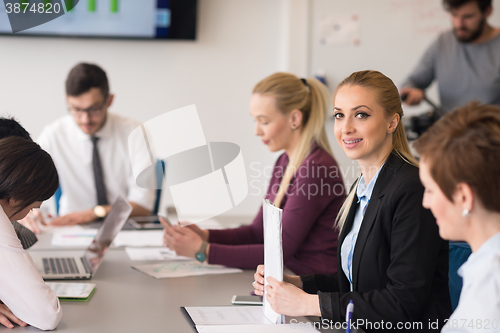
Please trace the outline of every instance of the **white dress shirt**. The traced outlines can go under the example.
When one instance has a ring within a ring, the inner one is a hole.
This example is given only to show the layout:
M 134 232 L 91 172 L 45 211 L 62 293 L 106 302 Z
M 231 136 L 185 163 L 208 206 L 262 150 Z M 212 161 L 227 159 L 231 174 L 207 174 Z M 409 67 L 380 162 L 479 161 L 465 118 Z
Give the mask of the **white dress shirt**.
M 500 332 L 500 233 L 498 233 L 487 240 L 476 252 L 472 253 L 466 262 L 459 268 L 458 273 L 463 279 L 463 285 L 458 305 L 446 324 L 443 328 L 442 332 Z
M 59 203 L 60 207 L 59 211 L 60 215 L 86 210 L 96 206 L 97 202 L 92 163 L 92 153 L 93 145 L 89 136 L 80 129 L 71 115 L 67 115 L 44 128 L 37 141 L 43 149 L 51 155 L 58 171 L 62 195 Z M 143 189 L 136 185 L 128 152 L 128 137 L 131 131 L 141 124 L 134 121 L 108 112 L 105 124 L 95 135 L 99 138 L 98 147 L 108 201 L 111 205 L 119 195 L 147 209 L 152 210 L 155 192 L 153 190 Z
M 21 244 L 10 221 L 0 205 L 0 300 L 21 320 L 33 326 L 43 330 L 50 330 L 55 328 L 58 324 L 62 317 L 62 310 L 58 298 L 49 286 L 45 284 L 34 264 L 30 255 L 23 249 Z

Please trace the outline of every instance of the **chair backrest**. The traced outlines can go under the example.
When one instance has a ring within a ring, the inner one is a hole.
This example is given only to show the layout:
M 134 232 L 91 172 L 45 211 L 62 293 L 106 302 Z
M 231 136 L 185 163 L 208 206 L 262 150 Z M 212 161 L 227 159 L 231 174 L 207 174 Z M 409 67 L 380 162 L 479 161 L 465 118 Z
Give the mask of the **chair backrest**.
M 60 203 L 60 199 L 62 194 L 62 190 L 60 184 L 54 195 L 56 211 L 56 215 L 59 215 Z
M 155 166 L 156 187 L 157 187 L 155 200 L 153 209 L 151 215 L 157 215 L 158 213 L 161 199 L 162 187 L 163 180 L 165 173 L 165 162 L 162 160 L 157 160 Z
M 455 310 L 458 304 L 463 283 L 461 278 L 458 274 L 458 270 L 462 265 L 469 257 L 471 253 L 471 248 L 467 243 L 463 242 L 459 242 L 449 241 L 449 289 L 450 295 L 453 311 Z

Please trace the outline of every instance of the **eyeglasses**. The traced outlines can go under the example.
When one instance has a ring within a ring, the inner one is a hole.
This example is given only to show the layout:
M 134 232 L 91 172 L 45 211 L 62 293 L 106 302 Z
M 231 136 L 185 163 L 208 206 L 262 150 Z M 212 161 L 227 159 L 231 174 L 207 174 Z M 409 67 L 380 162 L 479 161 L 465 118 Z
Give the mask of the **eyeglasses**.
M 103 109 L 104 109 L 108 101 L 108 97 L 106 97 L 104 101 L 100 106 L 88 108 L 86 109 L 82 109 L 71 106 L 68 107 L 68 110 L 73 114 L 78 117 L 82 117 L 83 113 L 87 113 L 89 117 L 95 117 L 99 116 L 103 113 Z

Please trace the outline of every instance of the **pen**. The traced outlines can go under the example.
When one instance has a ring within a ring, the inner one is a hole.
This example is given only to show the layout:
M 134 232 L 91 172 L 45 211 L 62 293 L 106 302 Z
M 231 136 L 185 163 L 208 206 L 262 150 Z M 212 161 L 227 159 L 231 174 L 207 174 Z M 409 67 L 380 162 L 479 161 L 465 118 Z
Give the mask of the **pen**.
M 354 307 L 353 301 L 351 299 L 346 310 L 346 322 L 347 324 L 346 333 L 351 333 L 351 325 L 353 313 Z

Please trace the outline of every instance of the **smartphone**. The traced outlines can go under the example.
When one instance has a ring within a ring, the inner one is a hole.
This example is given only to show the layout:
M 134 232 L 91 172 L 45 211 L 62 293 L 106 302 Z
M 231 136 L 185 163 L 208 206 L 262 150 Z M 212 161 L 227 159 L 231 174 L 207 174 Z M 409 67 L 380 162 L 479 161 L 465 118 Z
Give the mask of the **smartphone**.
M 262 297 L 263 296 L 253 295 L 246 296 L 242 295 L 234 295 L 232 299 L 231 303 L 237 305 L 261 305 L 263 304 Z

